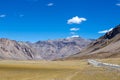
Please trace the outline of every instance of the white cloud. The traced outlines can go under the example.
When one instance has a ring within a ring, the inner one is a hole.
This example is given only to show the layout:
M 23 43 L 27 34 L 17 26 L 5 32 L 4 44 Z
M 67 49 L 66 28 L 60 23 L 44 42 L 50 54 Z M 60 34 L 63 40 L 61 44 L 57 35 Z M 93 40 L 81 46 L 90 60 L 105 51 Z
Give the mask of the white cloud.
M 49 7 L 54 5 L 54 3 L 48 3 L 47 6 L 49 6 Z
M 102 34 L 100 33 L 105 33 L 109 32 L 113 30 L 113 28 L 108 29 L 110 30 L 105 30 L 97 32 L 99 33 Z
M 77 31 L 81 29 L 78 28 L 71 28 L 70 31 Z
M 5 14 L 1 14 L 0 17 L 1 18 L 7 17 L 6 16 Z
M 72 35 L 71 38 L 78 37 L 80 36 L 78 35 Z
M 113 28 L 111 28 L 107 31 L 109 32 L 113 30 Z
M 80 18 L 77 16 L 76 16 L 72 18 L 67 21 L 67 24 L 80 24 L 82 22 L 88 20 L 85 18 Z
M 73 34 L 72 36 L 68 37 L 67 38 L 67 39 L 72 38 L 77 38 L 81 36 Z
M 120 6 L 120 3 L 115 4 L 118 6 Z

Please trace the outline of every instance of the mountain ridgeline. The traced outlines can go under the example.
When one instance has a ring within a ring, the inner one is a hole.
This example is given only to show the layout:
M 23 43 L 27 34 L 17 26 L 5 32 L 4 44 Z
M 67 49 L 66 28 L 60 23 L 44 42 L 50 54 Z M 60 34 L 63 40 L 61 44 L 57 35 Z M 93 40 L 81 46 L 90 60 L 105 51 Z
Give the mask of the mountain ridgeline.
M 96 58 L 113 58 L 120 57 L 120 25 L 119 25 L 115 27 L 112 31 L 108 32 L 103 36 L 102 36 L 88 45 L 87 47 L 82 50 L 77 54 L 71 56 L 65 59 L 81 59 Z
M 113 29 L 113 30 L 106 33 L 106 34 L 95 40 L 89 39 L 90 40 L 79 37 L 70 38 L 66 39 L 50 40 L 44 41 L 40 41 L 33 43 L 27 42 L 23 42 L 12 40 L 7 39 L 3 38 L 0 39 L 0 59 L 4 59 L 19 60 L 58 60 L 75 59 L 81 59 L 98 58 L 113 58 L 120 57 L 120 24 Z
M 64 58 L 77 53 L 79 52 L 90 43 L 92 42 L 92 40 L 88 40 L 78 37 L 79 38 L 75 37 L 73 38 L 65 39 L 51 40 L 43 41 L 39 41 L 35 43 L 25 42 L 21 42 L 13 40 L 11 40 L 3 38 L 0 39 L 0 59 L 4 59 L 19 60 L 51 60 L 60 58 Z

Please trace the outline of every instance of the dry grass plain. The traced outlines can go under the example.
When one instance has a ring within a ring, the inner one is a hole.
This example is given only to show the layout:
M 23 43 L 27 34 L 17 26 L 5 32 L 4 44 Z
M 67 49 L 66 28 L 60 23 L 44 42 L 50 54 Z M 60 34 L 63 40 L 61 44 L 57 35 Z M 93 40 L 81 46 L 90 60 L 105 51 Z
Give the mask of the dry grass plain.
M 105 69 L 107 68 L 96 67 L 91 66 L 93 65 L 88 65 L 87 62 L 87 60 L 79 60 L 63 61 L 13 61 L 1 60 L 0 63 L 0 80 L 120 80 L 120 72 L 115 70 Z M 120 59 L 104 59 L 103 62 L 109 62 L 111 61 L 113 63 L 119 63 Z

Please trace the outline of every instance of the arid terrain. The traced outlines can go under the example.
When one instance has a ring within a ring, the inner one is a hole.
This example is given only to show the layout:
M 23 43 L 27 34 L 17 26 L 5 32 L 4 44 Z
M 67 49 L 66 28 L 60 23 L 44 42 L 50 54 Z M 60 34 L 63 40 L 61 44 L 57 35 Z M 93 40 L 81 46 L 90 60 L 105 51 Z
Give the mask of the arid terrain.
M 120 80 L 120 59 L 119 57 L 120 53 L 120 45 L 119 47 L 120 41 L 120 25 L 118 25 L 111 31 L 107 33 L 103 36 L 99 38 L 91 43 L 87 40 L 79 38 L 67 39 L 66 40 L 39 42 L 37 45 L 33 44 L 20 42 L 12 41 L 5 39 L 0 39 L 0 49 L 1 53 L 0 58 L 0 80 Z M 63 56 L 61 57 L 56 57 L 56 54 L 55 54 L 51 56 L 54 56 L 53 61 L 48 57 L 45 58 L 41 60 L 38 52 L 37 54 L 33 53 L 34 50 L 40 52 L 44 51 L 46 48 L 49 54 L 49 50 L 52 54 L 54 53 L 54 50 L 59 49 L 60 51 L 59 55 Z M 80 48 L 83 50 L 79 50 L 82 52 L 74 53 L 74 50 L 79 49 L 81 45 L 85 47 L 86 48 Z M 66 57 L 60 54 L 64 52 L 64 53 L 67 57 Z M 84 42 L 87 42 L 87 44 L 82 43 Z M 55 47 L 55 49 L 54 49 L 50 47 Z M 96 64 L 99 64 L 99 66 L 96 66 Z M 116 68 L 116 65 L 119 66 L 119 67 Z M 36 59 L 33 58 L 33 57 L 35 57 L 36 55 Z M 89 43 L 90 43 L 88 46 L 86 45 Z M 44 50 L 39 50 L 42 48 Z M 28 57 L 32 57 L 32 60 L 31 58 L 30 58 Z M 81 43 L 79 42 L 84 41 Z M 79 45 L 77 44 L 80 43 Z M 30 47 L 33 46 L 35 47 Z M 39 56 L 39 59 L 37 59 L 38 58 Z M 52 53 L 51 51 L 52 49 Z M 100 65 L 99 63 L 100 61 Z
M 120 0 L 0 0 L 0 80 L 120 80 Z
M 101 67 L 95 67 L 89 64 L 88 64 L 87 60 L 79 60 L 63 61 L 18 61 L 8 60 L 10 61 L 5 60 L 1 60 L 0 63 L 0 80 L 120 80 L 120 71 L 119 71 L 112 69 L 105 68 Z M 118 58 L 114 58 L 110 59 L 102 59 L 98 61 L 105 62 L 119 64 L 120 64 L 120 59 Z

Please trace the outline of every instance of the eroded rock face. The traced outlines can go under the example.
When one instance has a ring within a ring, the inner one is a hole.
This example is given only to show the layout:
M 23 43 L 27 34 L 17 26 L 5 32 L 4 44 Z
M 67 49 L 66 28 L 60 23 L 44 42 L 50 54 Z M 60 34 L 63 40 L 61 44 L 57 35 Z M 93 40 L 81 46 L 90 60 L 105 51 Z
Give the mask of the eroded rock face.
M 100 38 L 102 39 L 111 39 L 115 37 L 116 35 L 120 33 L 120 25 L 117 26 L 111 31 L 105 34 L 105 35 Z
M 34 51 L 28 44 L 19 42 L 16 41 L 3 38 L 1 39 L 0 40 L 0 57 L 3 59 L 12 59 L 23 60 L 32 59 L 33 57 L 33 53 Z
M 77 53 L 83 48 L 87 46 L 91 41 L 92 40 L 87 40 L 80 38 L 73 38 L 65 39 L 53 40 L 43 41 L 39 41 L 35 43 L 25 42 L 18 42 L 16 41 L 3 38 L 1 38 L 0 41 L 0 59 L 8 59 L 23 60 L 41 60 L 45 59 L 48 60 L 52 60 L 54 59 L 66 57 Z

